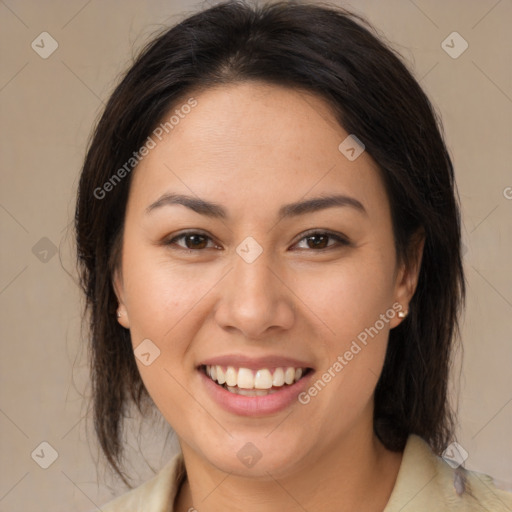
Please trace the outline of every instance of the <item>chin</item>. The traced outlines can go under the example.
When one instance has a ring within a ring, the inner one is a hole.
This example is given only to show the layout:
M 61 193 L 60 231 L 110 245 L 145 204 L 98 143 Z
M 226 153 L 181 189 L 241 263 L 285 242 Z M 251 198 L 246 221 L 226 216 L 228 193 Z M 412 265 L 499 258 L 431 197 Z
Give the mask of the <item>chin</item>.
M 270 442 L 262 436 L 259 441 L 249 435 L 244 438 L 240 437 L 235 441 L 230 439 L 230 446 L 222 446 L 220 450 L 203 452 L 203 457 L 211 464 L 221 471 L 227 473 L 242 477 L 257 478 L 263 480 L 270 480 L 286 476 L 298 470 L 301 465 L 305 454 L 297 452 L 289 443 L 285 443 L 285 447 L 283 451 L 283 443 Z

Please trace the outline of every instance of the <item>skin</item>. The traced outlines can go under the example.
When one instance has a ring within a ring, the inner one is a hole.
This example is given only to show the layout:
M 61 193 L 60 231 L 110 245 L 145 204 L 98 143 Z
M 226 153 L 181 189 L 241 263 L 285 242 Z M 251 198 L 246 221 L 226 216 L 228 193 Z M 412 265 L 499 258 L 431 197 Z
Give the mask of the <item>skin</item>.
M 337 148 L 349 134 L 340 127 L 322 99 L 308 93 L 258 82 L 248 82 L 209 89 L 194 95 L 199 104 L 142 160 L 133 177 L 127 206 L 121 258 L 114 279 L 122 325 L 130 330 L 134 348 L 148 338 L 162 351 L 150 366 L 136 362 L 149 394 L 180 440 L 188 476 L 174 503 L 179 512 L 195 507 L 199 511 L 243 510 L 294 511 L 302 507 L 309 511 L 383 511 L 393 488 L 403 455 L 388 451 L 372 432 L 374 390 L 383 366 L 389 331 L 403 321 L 395 315 L 307 406 L 296 402 L 281 412 L 261 417 L 243 417 L 222 410 L 207 394 L 195 366 L 208 357 L 235 353 L 256 357 L 270 354 L 287 355 L 309 362 L 320 377 L 347 350 L 354 339 L 397 302 L 406 310 L 416 287 L 423 245 L 419 244 L 408 266 L 398 263 L 394 247 L 389 202 L 374 160 L 365 152 L 351 162 Z M 334 193 L 349 195 L 362 203 L 367 213 L 348 206 L 333 207 L 282 220 L 276 215 L 281 205 Z M 220 204 L 229 212 L 226 219 L 209 218 L 181 205 L 167 205 L 146 214 L 146 208 L 166 192 L 190 195 Z M 253 263 L 246 263 L 235 250 L 248 235 L 254 238 L 264 251 Z M 332 238 L 320 238 L 322 250 L 303 237 L 309 229 L 339 233 L 348 238 L 351 245 L 342 245 Z M 241 464 L 236 454 L 248 441 L 256 445 L 263 457 L 250 469 Z M 198 230 L 209 238 L 198 240 L 182 238 L 170 245 L 163 244 L 184 230 Z

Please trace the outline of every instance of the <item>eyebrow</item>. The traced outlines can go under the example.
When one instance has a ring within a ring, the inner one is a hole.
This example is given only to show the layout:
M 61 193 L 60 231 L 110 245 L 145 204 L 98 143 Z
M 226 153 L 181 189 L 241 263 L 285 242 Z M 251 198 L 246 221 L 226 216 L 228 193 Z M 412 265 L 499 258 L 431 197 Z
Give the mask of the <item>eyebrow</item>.
M 323 196 L 284 205 L 279 209 L 279 218 L 289 218 L 333 207 L 350 207 L 358 211 L 363 214 L 369 215 L 361 202 L 352 197 L 344 195 L 332 195 L 328 196 Z M 149 214 L 155 210 L 162 207 L 172 205 L 182 205 L 200 214 L 213 218 L 228 219 L 227 211 L 222 206 L 217 203 L 207 201 L 200 198 L 181 194 L 166 193 L 146 208 L 146 214 Z

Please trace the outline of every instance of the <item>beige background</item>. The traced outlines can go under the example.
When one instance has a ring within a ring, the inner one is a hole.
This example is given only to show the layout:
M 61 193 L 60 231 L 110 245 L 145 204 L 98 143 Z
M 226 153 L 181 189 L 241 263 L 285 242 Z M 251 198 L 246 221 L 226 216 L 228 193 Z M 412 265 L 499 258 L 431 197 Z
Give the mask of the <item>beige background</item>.
M 81 302 L 73 275 L 72 239 L 67 228 L 72 219 L 77 178 L 89 133 L 120 72 L 126 68 L 132 56 L 162 24 L 173 23 L 200 7 L 200 3 L 171 0 L 125 1 L 72 0 L 26 1 L 0 0 L 0 110 L 2 118 L 0 140 L 1 170 L 0 209 L 1 243 L 0 296 L 2 344 L 0 362 L 0 512 L 89 511 L 125 490 L 118 482 L 108 479 L 101 464 L 97 467 L 98 451 L 84 417 L 87 412 L 82 398 L 87 382 L 86 354 L 79 336 Z M 443 117 L 447 141 L 455 166 L 463 208 L 465 256 L 469 296 L 463 332 L 465 349 L 460 382 L 460 443 L 468 453 L 466 467 L 493 475 L 504 488 L 512 489 L 512 273 L 511 269 L 512 227 L 511 118 L 512 107 L 511 38 L 512 2 L 508 0 L 434 0 L 403 0 L 343 2 L 368 18 L 402 53 Z M 164 449 L 165 423 L 160 417 L 159 428 L 144 425 L 141 457 L 134 431 L 129 436 L 132 473 L 142 481 L 152 475 L 146 461 L 158 470 L 176 447 L 175 439 Z M 60 46 L 48 59 L 42 59 L 31 47 L 31 43 L 42 32 L 47 30 Z M 469 43 L 469 48 L 454 60 L 441 47 L 441 42 L 455 30 Z M 30 456 L 43 440 L 57 451 L 58 459 L 45 471 Z M 52 243 L 60 252 L 52 255 Z

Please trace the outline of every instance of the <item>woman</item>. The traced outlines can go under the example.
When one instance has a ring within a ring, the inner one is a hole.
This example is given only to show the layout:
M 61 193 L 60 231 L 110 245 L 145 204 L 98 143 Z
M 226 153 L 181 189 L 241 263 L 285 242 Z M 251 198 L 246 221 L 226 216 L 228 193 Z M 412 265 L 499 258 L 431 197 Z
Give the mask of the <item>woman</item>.
M 131 400 L 140 408 L 153 403 L 176 432 L 182 450 L 153 479 L 102 507 L 104 511 L 135 511 L 300 510 L 389 512 L 411 510 L 512 510 L 512 495 L 496 488 L 490 477 L 463 469 L 464 449 L 454 442 L 455 417 L 447 401 L 448 372 L 465 290 L 460 250 L 460 221 L 452 164 L 427 97 L 396 55 L 373 35 L 363 20 L 339 8 L 284 3 L 255 7 L 229 1 L 190 17 L 149 43 L 113 93 L 95 130 L 80 178 L 76 225 L 80 271 L 90 313 L 92 379 L 96 431 L 107 460 L 123 479 L 121 433 L 124 413 Z

